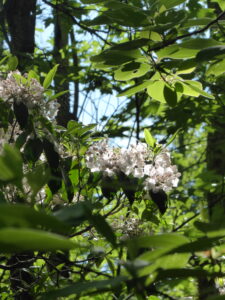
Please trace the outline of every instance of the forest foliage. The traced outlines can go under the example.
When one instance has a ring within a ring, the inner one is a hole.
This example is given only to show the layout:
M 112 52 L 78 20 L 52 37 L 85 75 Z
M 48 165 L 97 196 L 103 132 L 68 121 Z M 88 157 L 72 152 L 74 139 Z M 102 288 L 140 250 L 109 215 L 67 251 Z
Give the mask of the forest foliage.
M 225 267 L 223 263 L 225 248 L 225 196 L 224 191 L 225 177 L 225 90 L 225 1 L 163 0 L 30 0 L 28 5 L 23 5 L 25 0 L 1 0 L 0 5 L 0 73 L 0 291 L 2 299 L 147 299 L 151 300 L 170 299 L 225 299 L 224 277 Z M 37 26 L 55 29 L 43 46 L 34 35 L 45 39 L 47 35 Z

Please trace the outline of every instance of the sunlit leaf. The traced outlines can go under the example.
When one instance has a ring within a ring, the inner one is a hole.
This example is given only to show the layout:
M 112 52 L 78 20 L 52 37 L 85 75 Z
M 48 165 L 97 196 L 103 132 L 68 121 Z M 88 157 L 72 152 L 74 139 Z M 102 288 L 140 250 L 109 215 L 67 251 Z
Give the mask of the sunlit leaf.
M 46 89 L 51 85 L 52 81 L 54 78 L 57 71 L 59 65 L 55 65 L 48 73 L 45 78 L 43 84 L 44 89 Z

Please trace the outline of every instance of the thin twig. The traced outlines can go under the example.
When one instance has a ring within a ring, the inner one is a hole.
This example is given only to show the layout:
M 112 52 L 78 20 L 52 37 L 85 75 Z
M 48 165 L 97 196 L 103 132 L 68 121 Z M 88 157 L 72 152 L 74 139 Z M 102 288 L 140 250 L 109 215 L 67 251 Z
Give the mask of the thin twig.
M 66 15 L 70 17 L 75 25 L 78 25 L 79 27 L 93 35 L 94 35 L 100 39 L 105 43 L 111 46 L 113 45 L 110 43 L 100 35 L 95 31 L 97 30 L 92 29 L 85 25 L 80 23 L 76 19 L 68 10 L 63 7 L 52 3 L 47 0 L 42 0 L 45 4 L 49 5 L 49 6 L 62 12 Z
M 173 44 L 179 40 L 183 39 L 190 36 L 202 33 L 209 29 L 212 25 L 216 24 L 221 18 L 225 16 L 225 11 L 224 11 L 215 19 L 209 23 L 204 27 L 202 29 L 196 30 L 192 32 L 185 34 L 179 36 L 171 40 L 168 40 L 163 43 L 163 44 L 150 48 L 149 51 L 157 51 L 162 49 L 168 46 Z

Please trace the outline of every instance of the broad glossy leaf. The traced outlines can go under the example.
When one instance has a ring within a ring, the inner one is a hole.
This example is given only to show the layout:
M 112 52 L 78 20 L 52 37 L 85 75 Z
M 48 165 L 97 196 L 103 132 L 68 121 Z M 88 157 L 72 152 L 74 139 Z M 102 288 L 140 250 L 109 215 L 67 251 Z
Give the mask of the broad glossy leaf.
M 170 137 L 166 144 L 166 147 L 170 145 L 175 139 L 177 136 L 181 131 L 180 127 L 172 136 L 171 139 Z
M 39 138 L 35 137 L 36 138 L 29 138 L 24 148 L 24 156 L 27 161 L 30 161 L 34 163 L 38 160 L 43 150 L 43 146 L 42 142 Z
M 166 84 L 163 91 L 164 97 L 168 105 L 172 107 L 175 107 L 177 103 L 178 97 L 175 89 L 171 87 Z
M 0 251 L 3 253 L 17 253 L 27 251 L 45 251 L 66 250 L 73 249 L 75 246 L 75 244 L 69 240 L 59 235 L 39 230 L 23 228 L 4 228 L 0 230 Z
M 22 166 L 22 158 L 18 149 L 9 145 L 5 144 L 3 153 L 0 157 L 0 180 L 5 181 L 15 180 L 19 180 L 20 181 L 23 175 Z
M 66 94 L 70 91 L 68 90 L 64 90 L 66 91 L 62 91 L 56 94 L 51 96 L 50 98 L 49 96 L 49 101 L 47 102 L 52 101 L 58 98 L 58 97 L 62 97 L 61 96 Z
M 109 66 L 117 66 L 128 62 L 133 61 L 137 58 L 141 58 L 142 56 L 139 50 L 128 50 L 124 51 L 118 50 L 112 50 L 108 49 L 110 50 L 106 50 L 100 54 L 91 58 L 91 61 L 95 63 L 102 63 Z
M 159 2 L 160 4 L 165 6 L 167 10 L 168 9 L 169 9 L 181 4 L 185 2 L 187 0 L 158 0 L 158 4 Z
M 104 15 L 111 18 L 113 23 L 114 22 L 121 25 L 127 26 L 138 27 L 142 25 L 146 24 L 147 18 L 148 16 L 145 11 L 142 10 L 138 7 L 116 1 L 109 1 L 104 4 L 105 7 L 110 8 L 102 14 Z
M 115 71 L 114 76 L 115 80 L 124 81 L 130 80 L 131 79 L 140 77 L 146 74 L 150 69 L 151 68 L 149 64 L 134 62 L 132 62 L 125 65 L 119 69 Z
M 87 217 L 89 220 L 93 225 L 98 232 L 105 237 L 107 241 L 109 241 L 115 248 L 116 244 L 116 237 L 112 229 L 103 216 L 99 215 L 91 214 L 87 214 L 87 211 L 86 213 Z
M 112 18 L 103 14 L 98 16 L 92 20 L 85 20 L 83 23 L 87 26 L 91 26 L 102 25 L 111 24 L 112 22 Z
M 185 80 L 187 81 L 183 82 L 184 87 L 185 85 L 184 92 L 185 93 L 186 86 L 187 87 L 197 93 L 199 93 L 199 95 L 201 95 L 205 97 L 210 99 L 214 99 L 214 96 L 211 95 L 206 92 L 205 91 L 198 87 L 195 81 L 191 81 Z
M 0 227 L 9 227 L 22 228 L 22 227 L 26 228 L 41 229 L 50 230 L 54 232 L 61 233 L 67 233 L 70 227 L 65 224 L 52 215 L 48 215 L 42 211 L 37 211 L 31 207 L 19 204 L 9 205 L 11 204 L 0 204 Z
M 18 65 L 18 58 L 16 56 L 12 56 L 10 57 L 9 57 L 7 62 L 8 68 L 11 72 L 12 71 L 16 70 L 16 69 Z
M 167 248 L 172 249 L 184 244 L 188 243 L 189 240 L 185 237 L 177 234 L 159 234 L 161 235 L 150 236 L 135 238 L 129 241 L 128 244 L 129 253 L 134 254 L 136 253 L 138 249 L 143 248 Z
M 151 84 L 151 83 L 150 79 L 149 81 L 144 81 L 143 83 L 139 84 L 133 86 L 128 88 L 118 95 L 118 97 L 126 96 L 130 96 L 144 90 L 146 88 Z
M 211 75 L 218 76 L 224 73 L 225 71 L 225 59 L 221 60 L 220 60 L 210 64 L 210 65 L 206 72 L 206 75 Z
M 156 142 L 155 140 L 148 129 L 146 128 L 145 127 L 144 132 L 145 140 L 148 145 L 153 148 L 154 148 Z
M 204 251 L 209 249 L 216 245 L 214 244 L 218 241 L 220 237 L 221 239 L 221 235 L 214 237 L 202 237 L 192 242 L 188 243 L 187 243 L 184 245 L 182 245 L 172 250 L 171 253 L 177 252 L 178 253 L 186 253 L 190 252 L 192 253 L 200 251 Z
M 155 41 L 161 42 L 162 40 L 162 39 L 161 35 L 157 32 L 155 32 L 151 30 L 142 30 L 144 31 L 140 31 L 140 37 L 146 39 L 150 40 Z
M 82 204 L 84 203 L 77 203 L 77 204 L 72 206 L 66 207 L 56 211 L 54 214 L 55 217 L 61 221 L 66 223 L 70 225 L 71 226 L 77 226 L 79 225 L 87 219 L 85 213 L 86 215 L 85 206 Z
M 97 291 L 103 291 L 112 290 L 112 288 L 114 288 L 118 286 L 126 280 L 127 278 L 123 276 L 119 276 L 114 278 L 106 280 L 98 280 L 92 281 L 78 282 L 72 285 L 59 289 L 54 290 L 41 295 L 40 300 L 51 300 L 55 299 L 59 297 L 66 297 L 72 295 L 79 295 L 83 293 L 88 295 L 90 292 Z
M 219 7 L 220 5 L 221 10 L 225 10 L 225 1 L 223 0 L 212 0 L 212 2 L 214 2 L 218 3 Z
M 19 124 L 21 129 L 23 129 L 27 126 L 28 122 L 28 116 L 29 118 L 28 110 L 27 106 L 22 102 L 18 102 L 14 101 L 13 106 L 14 112 L 16 119 Z
M 212 46 L 205 49 L 203 49 L 197 53 L 196 58 L 197 61 L 200 62 L 204 62 L 204 61 L 208 62 L 208 61 L 222 58 L 222 60 L 225 56 L 225 45 L 219 45 L 215 46 Z
M 149 193 L 153 202 L 155 203 L 159 210 L 161 214 L 164 214 L 166 212 L 168 199 L 167 195 L 164 190 L 160 190 L 153 192 L 155 191 L 150 190 Z
M 198 52 L 199 54 L 199 50 L 201 50 L 205 48 L 216 46 L 218 47 L 223 44 L 212 39 L 207 39 L 197 38 L 195 39 L 191 39 L 187 41 L 183 42 L 179 44 L 175 44 L 158 51 L 157 54 L 160 59 L 168 57 L 169 58 L 179 59 L 182 58 L 188 58 L 195 57 Z M 198 57 L 195 58 L 198 60 Z
M 166 103 L 165 95 L 164 94 L 164 88 L 166 84 L 163 80 L 158 80 L 154 81 L 151 81 L 147 88 L 147 92 L 149 96 L 155 100 L 157 100 L 161 102 Z
M 47 139 L 45 137 L 43 140 L 43 146 L 46 157 L 49 165 L 51 169 L 57 169 L 59 165 L 59 160 L 60 158 L 58 153 L 55 149 L 54 144 Z
M 190 59 L 180 60 L 176 59 L 178 60 L 171 60 L 163 62 L 159 66 L 163 68 L 163 69 L 167 69 L 170 73 L 172 71 L 173 73 L 180 74 L 187 74 L 192 73 L 195 69 L 197 65 L 197 63 L 195 59 Z
M 132 50 L 140 48 L 149 44 L 149 39 L 147 38 L 140 38 L 142 39 L 137 39 L 130 41 L 118 44 L 110 48 L 112 50 L 118 50 L 123 51 L 128 50 Z
M 178 279 L 191 277 L 198 278 L 206 278 L 207 275 L 210 275 L 203 269 L 192 269 L 184 268 L 180 268 L 178 269 L 160 270 L 158 270 L 158 274 L 156 280 L 161 280 L 169 278 L 180 278 Z
M 177 92 L 188 96 L 199 97 L 197 96 L 201 95 L 207 98 L 214 99 L 214 96 L 211 95 L 206 92 L 202 89 L 202 85 L 200 82 L 191 80 L 187 80 L 183 81 L 177 81 L 175 84 L 175 88 Z
M 188 260 L 191 255 L 192 254 L 186 253 L 181 253 L 183 254 L 178 253 L 174 253 L 172 254 L 163 256 L 153 261 L 153 263 L 143 268 L 138 272 L 139 276 L 144 276 L 152 274 L 154 272 L 159 269 L 162 270 L 160 269 L 168 270 L 176 268 L 184 268 L 187 264 Z
M 84 203 L 78 203 L 75 205 L 71 207 L 67 207 L 62 209 L 58 211 L 54 214 L 60 220 L 70 224 L 70 225 L 75 226 L 79 225 L 85 220 L 89 220 L 90 224 L 94 226 L 97 231 L 102 235 L 114 246 L 116 245 L 116 238 L 114 233 L 112 229 L 106 221 L 103 216 L 102 216 L 98 214 L 92 214 L 92 208 L 89 203 L 88 203 L 82 202 Z
M 46 89 L 50 86 L 52 81 L 54 78 L 57 71 L 59 65 L 55 65 L 48 73 L 45 78 L 43 84 L 44 89 Z
M 35 71 L 31 70 L 28 72 L 28 77 L 27 75 L 28 81 L 32 79 L 32 78 L 38 80 L 36 81 L 40 82 L 40 77 Z
M 43 188 L 45 184 L 47 184 L 50 178 L 50 170 L 48 169 L 43 165 L 38 165 L 38 166 L 28 173 L 26 175 L 27 180 L 32 190 L 34 196 Z
M 206 17 L 204 18 L 199 18 L 189 19 L 181 26 L 186 27 L 201 26 L 205 26 L 207 25 L 214 20 L 214 19 Z

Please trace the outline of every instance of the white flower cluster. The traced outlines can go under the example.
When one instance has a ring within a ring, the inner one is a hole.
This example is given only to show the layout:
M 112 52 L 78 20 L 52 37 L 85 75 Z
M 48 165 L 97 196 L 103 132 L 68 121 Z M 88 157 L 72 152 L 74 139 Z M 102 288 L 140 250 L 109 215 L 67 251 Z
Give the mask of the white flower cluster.
M 6 79 L 0 81 L 0 98 L 5 101 L 12 103 L 15 101 L 19 104 L 21 102 L 26 105 L 30 113 L 37 111 L 42 115 L 49 119 L 53 119 L 57 114 L 59 105 L 56 101 L 47 102 L 44 96 L 44 89 L 38 81 L 34 78 L 27 79 L 26 77 L 23 77 L 19 71 L 14 71 L 9 73 Z
M 107 139 L 105 139 L 92 145 L 86 153 L 86 163 L 91 172 L 102 172 L 104 176 L 111 177 L 120 173 L 121 172 L 128 176 L 132 176 L 136 178 L 142 178 L 144 179 L 143 183 L 146 190 L 151 190 L 155 192 L 162 190 L 166 192 L 170 191 L 173 187 L 177 187 L 180 175 L 175 165 L 171 165 L 170 152 L 166 149 L 162 149 L 161 152 L 156 155 L 150 150 L 146 144 L 140 143 L 133 145 L 128 149 L 113 148 L 109 147 Z
M 136 218 L 133 216 L 128 217 L 122 216 L 121 215 L 118 219 L 114 219 L 113 223 L 111 224 L 113 229 L 121 234 L 121 239 L 124 240 L 132 237 L 139 236 L 140 236 L 143 230 L 141 227 L 142 223 L 142 221 L 137 218 Z

